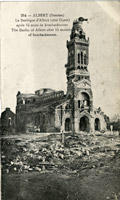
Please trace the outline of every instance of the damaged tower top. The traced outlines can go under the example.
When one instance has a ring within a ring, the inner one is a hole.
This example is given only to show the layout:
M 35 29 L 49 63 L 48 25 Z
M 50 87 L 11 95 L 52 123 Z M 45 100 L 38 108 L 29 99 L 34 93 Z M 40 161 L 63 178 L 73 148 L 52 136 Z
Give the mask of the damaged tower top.
M 79 18 L 73 21 L 73 25 L 72 30 L 70 37 L 70 39 L 72 39 L 76 37 L 79 37 L 81 39 L 85 39 L 86 41 L 85 34 L 85 33 L 82 28 L 82 24 L 84 21 L 88 21 L 89 20 L 82 17 L 79 17 Z

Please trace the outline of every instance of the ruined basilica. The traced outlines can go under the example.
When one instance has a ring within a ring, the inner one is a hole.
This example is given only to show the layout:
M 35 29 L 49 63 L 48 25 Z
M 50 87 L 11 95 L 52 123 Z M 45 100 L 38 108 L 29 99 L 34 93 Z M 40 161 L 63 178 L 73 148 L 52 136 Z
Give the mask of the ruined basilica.
M 52 89 L 47 88 L 43 88 L 37 91 L 33 94 L 24 94 L 19 91 L 17 94 L 16 119 L 16 128 L 18 132 L 24 131 L 25 132 L 35 132 L 33 131 L 42 132 L 59 132 L 61 131 L 66 132 L 70 131 L 74 133 L 83 132 L 87 132 L 102 131 L 106 130 L 107 126 L 106 121 L 107 116 L 102 112 L 101 108 L 95 109 L 93 106 L 93 95 L 91 85 L 90 74 L 88 70 L 89 58 L 89 38 L 86 38 L 86 35 L 82 28 L 82 24 L 85 19 L 81 17 L 74 21 L 69 41 L 67 41 L 68 56 L 67 63 L 65 66 L 66 70 L 67 82 L 67 92 L 65 95 L 63 91 L 56 91 Z

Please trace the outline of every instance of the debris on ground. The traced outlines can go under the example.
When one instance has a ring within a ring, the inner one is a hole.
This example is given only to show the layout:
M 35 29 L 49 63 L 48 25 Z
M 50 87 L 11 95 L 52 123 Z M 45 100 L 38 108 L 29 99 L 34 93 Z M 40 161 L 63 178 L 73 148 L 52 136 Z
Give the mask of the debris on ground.
M 105 166 L 107 161 L 113 158 L 119 154 L 119 147 L 120 145 L 119 140 L 119 136 L 116 135 L 112 137 L 110 134 L 103 133 L 99 135 L 85 133 L 81 134 L 65 134 L 64 141 L 64 145 L 60 134 L 52 134 L 46 137 L 40 137 L 29 139 L 16 139 L 2 138 L 2 157 L 1 155 L 2 162 L 2 170 L 7 173 L 13 172 L 18 173 L 37 171 L 41 172 L 47 170 L 60 170 L 65 169 L 70 172 L 81 169 L 101 167 Z

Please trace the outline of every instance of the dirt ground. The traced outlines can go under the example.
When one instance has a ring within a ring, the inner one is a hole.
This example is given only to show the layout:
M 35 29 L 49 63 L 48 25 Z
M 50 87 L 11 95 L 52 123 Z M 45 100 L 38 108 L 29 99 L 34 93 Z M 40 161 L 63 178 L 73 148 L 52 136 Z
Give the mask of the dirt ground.
M 114 200 L 120 200 L 120 150 L 119 152 L 120 144 L 119 136 L 116 132 L 112 134 L 107 132 L 108 133 L 97 133 L 93 134 L 83 133 L 75 135 L 70 134 L 66 134 L 63 142 L 60 134 L 43 134 L 30 135 L 8 136 L 1 139 L 2 160 L 2 199 L 5 200 L 107 200 L 105 199 Z

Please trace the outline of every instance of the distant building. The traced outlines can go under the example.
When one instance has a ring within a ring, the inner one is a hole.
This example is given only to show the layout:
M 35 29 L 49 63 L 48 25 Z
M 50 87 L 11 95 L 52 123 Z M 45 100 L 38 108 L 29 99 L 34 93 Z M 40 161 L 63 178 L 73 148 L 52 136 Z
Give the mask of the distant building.
M 66 96 L 65 96 L 63 91 L 56 91 L 51 89 L 45 88 L 38 90 L 34 93 L 36 94 L 25 94 L 18 92 L 17 97 L 16 116 L 16 125 L 17 131 L 23 131 L 27 132 L 31 131 L 42 132 L 59 131 L 59 129 L 60 128 L 56 127 L 55 122 L 56 121 L 55 116 L 56 111 L 55 109 L 57 105 L 66 101 Z
M 41 89 L 35 92 L 35 94 L 23 94 L 18 91 L 17 98 L 16 115 L 17 131 L 24 131 L 52 132 L 62 131 L 67 132 L 71 131 L 77 133 L 81 131 L 85 132 L 96 131 L 101 131 L 106 130 L 107 126 L 106 122 L 106 118 L 101 108 L 95 109 L 93 106 L 93 95 L 91 85 L 90 74 L 88 70 L 89 56 L 89 39 L 90 38 L 86 39 L 86 35 L 82 27 L 83 18 L 79 18 L 73 22 L 73 25 L 70 37 L 70 41 L 67 41 L 68 56 L 67 63 L 65 66 L 66 70 L 67 82 L 67 92 L 65 96 L 63 91 L 56 91 L 47 88 Z
M 15 114 L 9 109 L 11 108 L 6 108 L 6 110 L 1 113 L 1 129 L 2 131 L 6 131 L 10 132 L 15 130 Z

